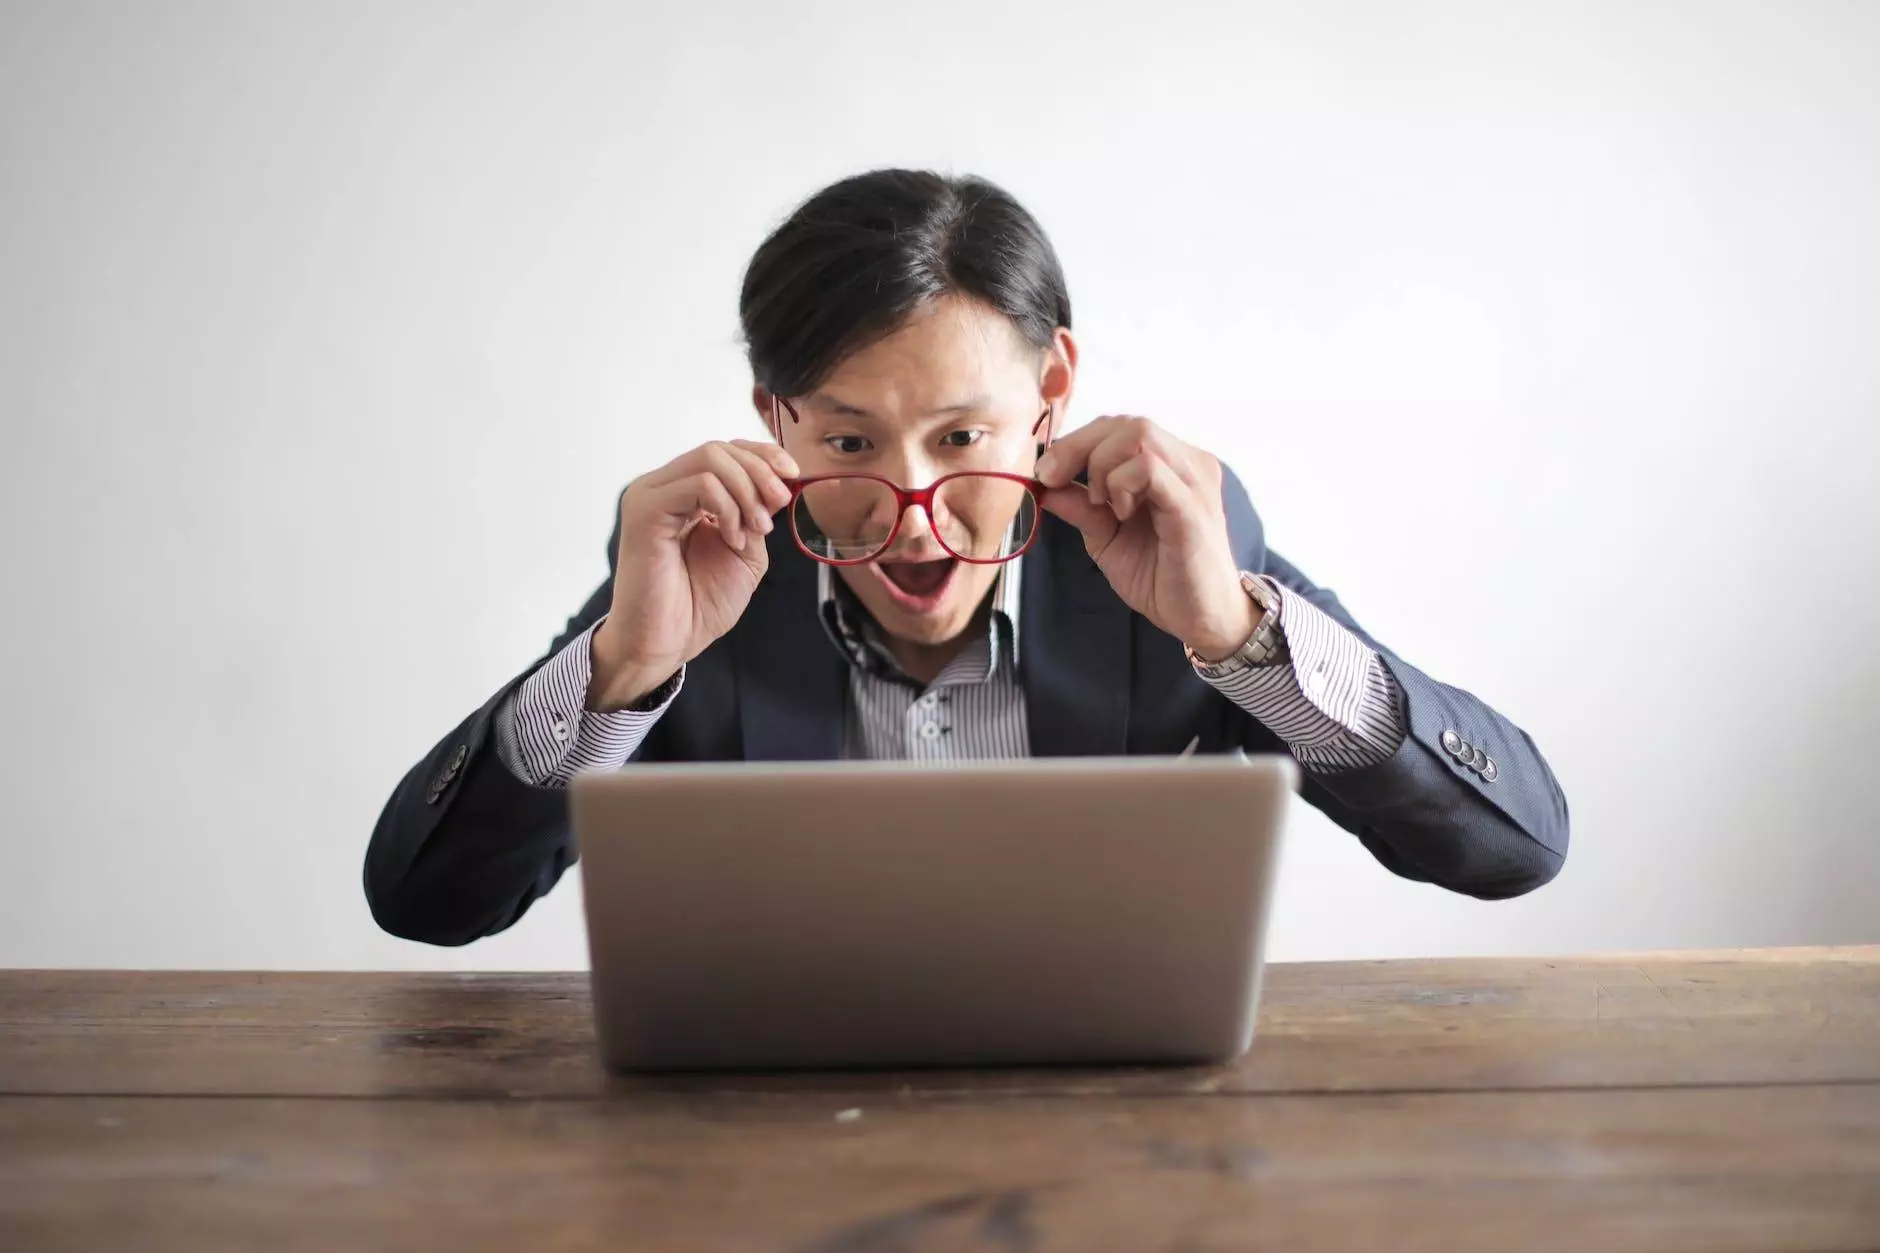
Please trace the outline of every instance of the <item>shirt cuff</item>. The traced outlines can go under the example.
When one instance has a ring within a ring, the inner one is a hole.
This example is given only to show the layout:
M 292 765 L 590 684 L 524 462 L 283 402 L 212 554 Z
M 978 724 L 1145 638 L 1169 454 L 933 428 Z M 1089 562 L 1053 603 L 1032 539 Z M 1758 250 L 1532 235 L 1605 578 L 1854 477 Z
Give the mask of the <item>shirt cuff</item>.
M 1375 650 L 1304 597 L 1268 579 L 1279 595 L 1278 622 L 1290 658 L 1265 666 L 1238 665 L 1205 680 L 1282 739 L 1306 770 L 1326 772 L 1376 765 L 1392 757 L 1405 737 L 1397 683 Z
M 494 726 L 497 753 L 517 778 L 533 786 L 562 787 L 580 770 L 616 770 L 623 767 L 683 687 L 683 666 L 672 692 L 663 703 L 651 710 L 590 711 L 585 700 L 592 676 L 591 638 L 599 622 L 572 640 L 517 687 L 496 714 Z

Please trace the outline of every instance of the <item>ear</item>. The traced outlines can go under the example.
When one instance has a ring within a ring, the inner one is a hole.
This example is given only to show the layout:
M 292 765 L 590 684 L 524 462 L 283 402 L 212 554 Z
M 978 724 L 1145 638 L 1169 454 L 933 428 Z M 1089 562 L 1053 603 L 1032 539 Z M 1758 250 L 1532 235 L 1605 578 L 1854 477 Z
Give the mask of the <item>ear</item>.
M 775 402 L 771 392 L 761 384 L 754 383 L 751 396 L 753 406 L 765 430 L 774 436 L 773 409 Z
M 1052 344 L 1045 350 L 1040 363 L 1040 394 L 1050 407 L 1050 414 L 1045 425 L 1040 431 L 1041 439 L 1037 446 L 1039 456 L 1063 429 L 1073 390 L 1078 357 L 1078 346 L 1069 328 L 1060 327 L 1055 331 Z

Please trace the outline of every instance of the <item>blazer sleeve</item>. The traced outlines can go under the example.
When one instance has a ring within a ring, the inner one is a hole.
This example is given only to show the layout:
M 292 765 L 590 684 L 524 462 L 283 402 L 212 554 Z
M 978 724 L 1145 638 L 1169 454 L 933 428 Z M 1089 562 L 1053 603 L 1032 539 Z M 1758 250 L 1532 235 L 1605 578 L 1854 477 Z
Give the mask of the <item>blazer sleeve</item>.
M 1278 554 L 1266 549 L 1261 524 L 1239 479 L 1226 470 L 1223 489 L 1230 534 L 1244 570 L 1264 573 L 1308 600 L 1375 649 L 1399 686 L 1404 739 L 1391 757 L 1375 765 L 1326 773 L 1305 772 L 1301 796 L 1362 842 L 1383 865 L 1398 874 L 1484 899 L 1512 898 L 1549 882 L 1562 869 L 1569 844 L 1569 813 L 1564 793 L 1531 736 L 1476 696 L 1427 676 L 1366 633 L 1330 590 L 1319 587 Z M 1444 740 L 1481 749 L 1495 765 L 1492 778 L 1444 746 Z
M 534 901 L 551 889 L 575 858 L 565 789 L 526 784 L 500 759 L 493 722 L 513 691 L 541 666 L 606 614 L 611 603 L 618 522 L 608 548 L 609 575 L 568 622 L 543 656 L 509 682 L 435 744 L 400 780 L 384 807 L 367 846 L 363 871 L 365 897 L 376 923 L 392 935 L 439 945 L 461 945 L 514 925 Z

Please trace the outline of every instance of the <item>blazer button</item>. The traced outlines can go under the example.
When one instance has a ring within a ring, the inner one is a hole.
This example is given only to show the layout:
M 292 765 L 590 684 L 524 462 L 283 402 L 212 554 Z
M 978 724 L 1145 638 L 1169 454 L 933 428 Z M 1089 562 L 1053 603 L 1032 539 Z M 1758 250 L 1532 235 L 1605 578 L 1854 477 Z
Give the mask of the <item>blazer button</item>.
M 1459 755 L 1464 747 L 1461 737 L 1453 730 L 1445 730 L 1441 736 L 1441 742 L 1444 749 L 1453 755 Z
M 1485 752 L 1479 746 L 1473 748 L 1469 763 L 1472 769 L 1479 771 L 1483 770 L 1489 760 Z
M 449 784 L 457 777 L 467 758 L 467 746 L 459 744 L 454 750 L 443 767 L 434 778 L 427 791 L 426 798 L 428 804 L 436 804 Z
M 1498 777 L 1498 767 L 1491 757 L 1485 762 L 1480 771 L 1482 777 L 1486 782 L 1493 783 Z

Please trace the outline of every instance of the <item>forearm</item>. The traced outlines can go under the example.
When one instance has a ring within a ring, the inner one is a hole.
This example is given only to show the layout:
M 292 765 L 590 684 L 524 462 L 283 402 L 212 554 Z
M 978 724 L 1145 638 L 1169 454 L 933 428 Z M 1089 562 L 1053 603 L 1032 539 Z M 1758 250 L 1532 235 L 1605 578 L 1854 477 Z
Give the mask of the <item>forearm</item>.
M 1284 739 L 1305 768 L 1301 795 L 1358 838 L 1387 867 L 1399 874 L 1481 898 L 1507 898 L 1541 886 L 1559 873 L 1568 849 L 1569 825 L 1565 794 L 1527 733 L 1475 696 L 1431 679 L 1365 634 L 1331 592 L 1315 586 L 1281 557 L 1264 553 L 1267 573 L 1284 588 L 1287 618 L 1294 620 L 1287 633 L 1293 653 L 1292 678 L 1300 687 L 1303 730 L 1268 712 L 1278 726 L 1262 723 Z M 1322 683 L 1314 684 L 1321 658 L 1327 664 Z M 1315 718 L 1321 735 L 1309 730 Z
M 1385 660 L 1402 688 L 1408 735 L 1390 759 L 1362 769 L 1307 777 L 1302 790 L 1307 799 L 1357 836 L 1376 857 L 1395 872 L 1484 899 L 1512 898 L 1547 883 L 1561 871 L 1569 845 L 1569 815 L 1563 791 L 1529 736 L 1469 693 L 1437 683 L 1391 655 Z M 1461 751 L 1445 748 L 1445 731 Z
M 1266 546 L 1263 528 L 1239 481 L 1228 473 L 1222 490 L 1230 535 L 1240 569 L 1267 574 L 1284 589 L 1289 604 L 1295 598 L 1307 602 L 1377 660 L 1390 689 L 1389 714 L 1401 737 L 1360 735 L 1357 722 L 1340 724 L 1353 734 L 1357 763 L 1307 762 L 1308 735 L 1287 746 L 1305 765 L 1300 792 L 1309 802 L 1359 838 L 1381 863 L 1399 874 L 1483 898 L 1512 896 L 1542 885 L 1559 872 L 1568 849 L 1568 813 L 1563 791 L 1532 741 L 1522 730 L 1471 694 L 1437 682 L 1403 661 L 1365 632 L 1334 595 Z M 1249 709 L 1246 746 L 1271 751 L 1273 732 Z M 1365 667 L 1363 709 L 1378 709 L 1378 676 Z M 1314 706 L 1336 723 L 1337 700 Z

